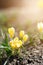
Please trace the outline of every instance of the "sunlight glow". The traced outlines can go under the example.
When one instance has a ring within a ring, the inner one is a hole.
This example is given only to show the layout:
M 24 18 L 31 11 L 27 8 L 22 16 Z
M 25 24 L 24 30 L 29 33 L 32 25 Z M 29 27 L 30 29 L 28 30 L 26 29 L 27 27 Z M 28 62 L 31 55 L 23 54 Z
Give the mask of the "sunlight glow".
M 43 0 L 39 0 L 37 4 L 37 5 L 39 8 L 43 8 Z

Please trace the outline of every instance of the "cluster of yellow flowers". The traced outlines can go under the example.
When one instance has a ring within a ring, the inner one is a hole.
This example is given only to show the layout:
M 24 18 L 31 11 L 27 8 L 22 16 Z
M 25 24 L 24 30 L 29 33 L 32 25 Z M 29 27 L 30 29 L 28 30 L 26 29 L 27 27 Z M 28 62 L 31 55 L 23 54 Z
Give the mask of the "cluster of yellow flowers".
M 39 31 L 39 32 L 43 32 L 43 23 L 41 22 L 39 22 L 37 26 Z
M 18 48 L 22 46 L 22 44 L 28 40 L 28 35 L 26 34 L 25 33 L 22 29 L 19 33 L 19 37 L 23 39 L 22 40 L 17 37 L 14 37 L 15 33 L 15 29 L 12 27 L 7 29 L 9 30 L 8 31 L 10 38 L 11 38 L 13 39 L 9 42 L 11 47 L 11 48 L 15 49 L 13 48 Z

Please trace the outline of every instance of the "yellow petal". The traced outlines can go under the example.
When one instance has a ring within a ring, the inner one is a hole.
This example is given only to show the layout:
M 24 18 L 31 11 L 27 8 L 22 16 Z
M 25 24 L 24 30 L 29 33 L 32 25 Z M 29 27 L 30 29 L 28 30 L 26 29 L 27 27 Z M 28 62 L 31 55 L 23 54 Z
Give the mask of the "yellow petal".
M 39 22 L 37 26 L 39 31 L 42 32 L 43 30 L 43 23 L 41 21 L 40 24 Z
M 18 48 L 22 46 L 23 43 L 20 39 L 16 44 L 16 45 Z
M 10 28 L 8 28 L 8 32 L 11 38 L 14 37 L 15 31 L 16 30 L 12 27 Z
M 14 42 L 19 40 L 18 36 L 17 38 L 16 36 L 14 39 Z
M 15 45 L 12 39 L 10 42 L 10 45 L 13 50 L 15 47 Z
M 26 33 L 23 37 L 23 41 L 26 42 L 28 39 L 28 35 Z
M 23 38 L 24 34 L 24 33 L 23 29 L 22 32 L 21 30 L 19 34 L 20 38 Z

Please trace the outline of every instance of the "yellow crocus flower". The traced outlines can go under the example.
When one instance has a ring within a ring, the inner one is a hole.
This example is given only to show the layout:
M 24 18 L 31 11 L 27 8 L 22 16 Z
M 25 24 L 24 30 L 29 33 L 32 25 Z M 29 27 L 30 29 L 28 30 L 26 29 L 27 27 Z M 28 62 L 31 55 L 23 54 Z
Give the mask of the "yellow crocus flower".
M 19 39 L 20 38 L 16 37 L 14 39 L 14 43 L 16 46 L 17 47 L 16 43 L 17 44 L 19 40 Z
M 11 48 L 13 49 L 17 46 L 15 45 L 13 40 L 11 40 L 10 43 Z
M 26 33 L 23 37 L 23 41 L 26 42 L 28 39 L 28 35 Z
M 42 32 L 43 30 L 43 23 L 41 21 L 40 24 L 39 22 L 37 26 L 39 31 Z
M 10 36 L 10 38 L 13 38 L 15 33 L 15 29 L 12 27 L 10 28 L 8 28 L 8 32 Z
M 20 39 L 21 37 L 22 39 L 24 35 L 24 31 L 23 30 L 19 32 Z
M 21 47 L 23 43 L 20 39 L 16 44 L 17 48 Z
M 18 36 L 17 38 L 16 36 L 14 39 L 14 42 L 19 40 Z

